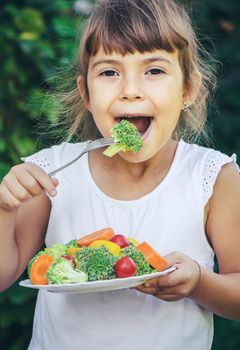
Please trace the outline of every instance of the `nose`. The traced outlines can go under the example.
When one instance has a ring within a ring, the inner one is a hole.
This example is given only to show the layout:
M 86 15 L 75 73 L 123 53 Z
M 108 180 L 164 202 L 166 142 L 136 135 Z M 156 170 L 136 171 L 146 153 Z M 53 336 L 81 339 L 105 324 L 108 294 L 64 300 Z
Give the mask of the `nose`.
M 130 101 L 139 100 L 143 99 L 143 92 L 142 92 L 140 80 L 136 77 L 132 76 L 128 76 L 123 79 L 121 88 L 120 97 L 121 100 L 126 100 Z

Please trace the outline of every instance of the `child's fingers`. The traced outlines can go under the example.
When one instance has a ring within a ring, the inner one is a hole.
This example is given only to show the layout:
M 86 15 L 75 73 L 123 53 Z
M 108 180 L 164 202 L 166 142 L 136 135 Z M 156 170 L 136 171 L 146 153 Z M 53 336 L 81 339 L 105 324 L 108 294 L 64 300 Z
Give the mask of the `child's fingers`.
M 146 294 L 155 295 L 156 291 L 157 293 L 157 288 L 155 287 L 148 288 L 143 284 L 144 285 L 140 285 L 136 287 L 133 288 L 141 292 Z
M 31 172 L 43 189 L 51 196 L 55 196 L 57 192 L 56 191 L 56 187 L 49 176 L 39 167 L 34 167 Z
M 21 170 L 26 170 L 30 175 L 34 177 L 34 178 L 38 183 L 41 187 L 44 190 L 51 196 L 57 195 L 56 194 L 56 190 L 54 185 L 49 176 L 38 166 L 32 163 L 25 163 L 24 165 L 24 169 L 17 167 L 12 168 L 14 173 L 17 178 L 19 182 L 23 183 L 25 176 L 26 178 L 26 172 Z
M 51 177 L 50 178 L 50 179 L 52 183 L 54 186 L 55 187 L 57 187 L 59 183 L 58 179 Z
M 183 282 L 182 279 L 183 279 L 181 271 L 179 271 L 178 269 L 164 276 L 161 276 L 157 278 L 147 281 L 145 284 L 146 287 L 152 287 L 156 286 L 164 288 L 174 287 L 182 283 Z
M 34 197 L 41 195 L 44 191 L 53 196 L 57 194 L 55 188 L 58 184 L 58 181 L 55 179 L 51 179 L 41 168 L 34 164 L 30 163 L 25 163 L 13 167 L 9 172 L 3 179 L 0 185 L 0 206 L 3 208 L 12 210 L 16 209 L 20 207 L 22 203 L 26 202 Z
M 21 206 L 21 202 L 13 196 L 11 192 L 8 190 L 7 186 L 1 186 L 0 191 L 0 207 L 1 207 L 8 210 L 10 209 L 11 210 L 19 208 Z
M 180 298 L 181 293 L 178 293 L 175 288 L 176 287 L 161 287 L 157 286 L 147 287 L 145 285 L 141 285 L 136 287 L 135 288 L 135 289 L 143 293 L 152 295 L 158 297 L 162 299 L 166 297 L 166 296 L 171 297 L 171 296 L 175 298 Z
M 31 199 L 32 197 L 31 193 L 20 183 L 19 182 L 15 177 L 10 175 L 9 177 L 5 179 L 4 184 L 8 191 L 20 202 L 25 202 Z
M 17 179 L 29 193 L 33 196 L 38 196 L 42 194 L 44 190 L 35 177 L 34 177 L 27 171 L 25 171 L 25 172 L 18 175 L 17 178 Z
M 162 287 L 157 285 L 153 287 L 146 287 L 145 285 L 141 285 L 134 288 L 143 293 L 147 294 L 152 295 L 162 300 L 169 301 L 176 301 L 181 299 L 186 296 L 186 295 L 188 291 L 185 286 L 184 284 L 183 284 L 176 287 Z

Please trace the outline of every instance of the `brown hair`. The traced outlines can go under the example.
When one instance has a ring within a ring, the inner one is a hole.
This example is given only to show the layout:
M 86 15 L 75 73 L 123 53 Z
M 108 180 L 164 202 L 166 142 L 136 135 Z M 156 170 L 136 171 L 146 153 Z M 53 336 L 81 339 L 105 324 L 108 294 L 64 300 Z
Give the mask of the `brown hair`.
M 184 8 L 172 0 L 98 0 L 87 23 L 81 39 L 80 51 L 75 68 L 75 80 L 78 75 L 82 75 L 86 99 L 88 95 L 87 77 L 89 58 L 96 54 L 101 45 L 107 54 L 114 52 L 124 55 L 136 51 L 143 53 L 157 49 L 161 49 L 171 52 L 178 50 L 179 54 L 179 62 L 183 73 L 185 89 L 192 89 L 195 83 L 194 77 L 196 72 L 201 75 L 201 81 L 195 102 L 185 112 L 181 112 L 178 125 L 174 135 L 177 139 L 182 138 L 188 142 L 195 141 L 201 135 L 206 136 L 205 126 L 207 101 L 209 96 L 209 91 L 213 91 L 215 84 L 215 78 L 212 67 L 202 59 L 200 52 L 206 53 L 198 42 L 189 17 Z M 69 92 L 61 95 L 62 109 L 63 114 L 67 114 L 69 138 L 77 134 L 82 140 L 95 138 L 98 132 L 91 115 L 86 109 L 77 88 Z

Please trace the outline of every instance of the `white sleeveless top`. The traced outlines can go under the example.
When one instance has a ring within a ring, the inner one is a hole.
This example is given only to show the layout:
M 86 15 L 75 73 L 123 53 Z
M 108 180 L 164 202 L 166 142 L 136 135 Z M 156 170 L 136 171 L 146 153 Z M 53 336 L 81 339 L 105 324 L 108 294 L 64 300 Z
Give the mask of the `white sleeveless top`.
M 58 195 L 52 199 L 52 208 L 46 238 L 46 245 L 50 246 L 54 243 L 64 243 L 105 227 L 112 227 L 116 233 L 121 233 L 127 236 L 136 238 L 139 242 L 146 241 L 163 255 L 176 251 L 180 251 L 196 260 L 205 267 L 212 270 L 214 263 L 214 253 L 205 236 L 204 223 L 204 207 L 212 193 L 214 184 L 221 167 L 233 159 L 217 151 L 180 141 L 171 167 L 166 177 L 153 191 L 137 200 L 124 201 L 111 198 L 102 192 L 95 183 L 89 170 L 87 154 L 56 176 L 59 180 Z M 207 350 L 211 348 L 213 336 L 213 318 L 211 313 L 187 298 L 174 302 L 166 302 L 132 289 L 83 294 L 62 294 L 39 291 L 35 313 L 32 339 L 28 350 L 113 350 L 147 350 Z M 41 151 L 24 159 L 41 166 L 47 173 L 73 159 L 85 147 L 85 143 L 70 144 L 65 143 Z

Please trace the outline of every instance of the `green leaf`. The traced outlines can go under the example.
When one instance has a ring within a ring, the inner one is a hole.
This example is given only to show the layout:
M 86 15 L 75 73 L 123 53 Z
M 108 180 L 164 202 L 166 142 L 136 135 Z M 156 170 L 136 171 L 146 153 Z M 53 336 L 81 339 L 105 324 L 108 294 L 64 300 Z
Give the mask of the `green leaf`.
M 35 33 L 35 35 L 39 36 L 40 35 L 44 32 L 45 26 L 45 25 L 41 12 L 33 8 L 27 7 L 22 9 L 18 9 L 17 13 L 14 17 L 13 20 L 17 28 L 22 32 L 26 32 Z
M 55 32 L 59 37 L 64 38 L 75 38 L 76 34 L 76 29 L 75 24 L 71 18 L 63 18 L 59 17 L 61 18 L 54 18 L 52 22 L 53 27 Z

